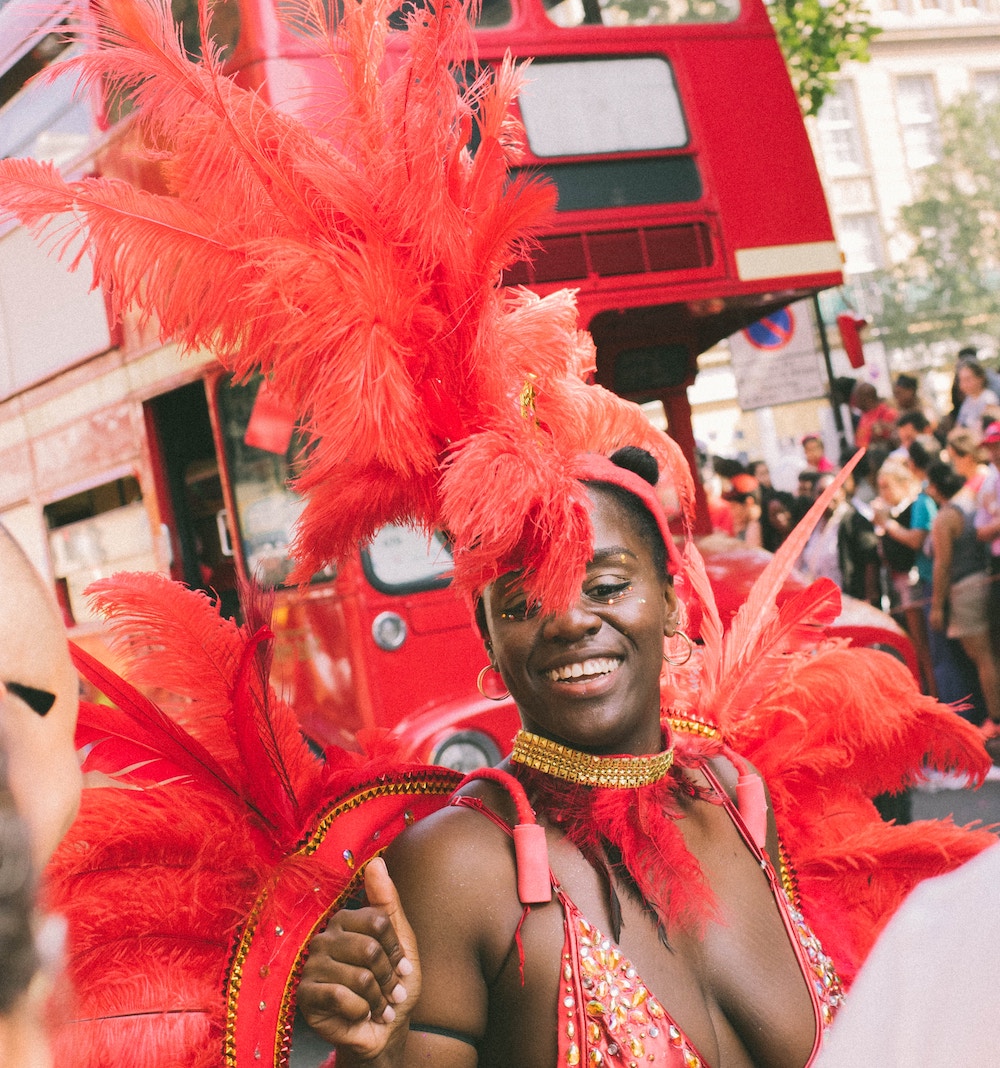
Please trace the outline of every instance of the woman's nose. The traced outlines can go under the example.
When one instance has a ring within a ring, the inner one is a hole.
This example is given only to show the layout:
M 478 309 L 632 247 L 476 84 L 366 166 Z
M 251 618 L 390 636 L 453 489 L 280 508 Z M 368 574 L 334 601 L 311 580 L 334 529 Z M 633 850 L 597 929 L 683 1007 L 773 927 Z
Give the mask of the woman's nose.
M 603 620 L 586 603 L 582 596 L 573 605 L 561 612 L 550 613 L 542 621 L 543 636 L 548 640 L 561 641 L 573 641 L 599 630 Z

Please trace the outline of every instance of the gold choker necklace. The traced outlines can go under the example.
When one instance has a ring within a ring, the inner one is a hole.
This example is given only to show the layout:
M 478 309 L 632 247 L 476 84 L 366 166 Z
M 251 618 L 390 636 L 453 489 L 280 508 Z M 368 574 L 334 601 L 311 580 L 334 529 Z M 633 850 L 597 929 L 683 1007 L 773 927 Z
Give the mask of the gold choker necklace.
M 657 782 L 668 773 L 674 762 L 674 747 L 659 753 L 645 756 L 627 756 L 601 757 L 575 750 L 521 729 L 516 735 L 511 756 L 512 761 L 559 779 L 583 786 L 617 789 L 639 788 Z

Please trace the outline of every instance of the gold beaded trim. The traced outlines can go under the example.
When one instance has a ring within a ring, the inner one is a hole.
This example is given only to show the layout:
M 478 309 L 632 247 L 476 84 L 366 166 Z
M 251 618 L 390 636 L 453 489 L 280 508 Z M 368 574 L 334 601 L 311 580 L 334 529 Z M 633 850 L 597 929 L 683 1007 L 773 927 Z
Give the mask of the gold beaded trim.
M 674 748 L 649 756 L 629 756 L 601 757 L 574 750 L 521 729 L 515 738 L 510 760 L 548 775 L 579 785 L 617 789 L 639 788 L 657 782 L 668 773 L 674 762 Z
M 666 719 L 672 730 L 686 733 L 695 734 L 715 740 L 722 737 L 722 732 L 716 725 L 691 717 L 675 717 L 671 716 Z

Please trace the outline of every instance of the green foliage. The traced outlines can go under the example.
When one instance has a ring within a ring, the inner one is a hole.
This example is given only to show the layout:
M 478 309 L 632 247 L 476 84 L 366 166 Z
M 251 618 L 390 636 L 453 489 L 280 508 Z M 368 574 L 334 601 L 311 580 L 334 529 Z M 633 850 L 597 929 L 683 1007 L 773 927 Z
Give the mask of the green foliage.
M 901 210 L 897 238 L 907 242 L 911 253 L 882 279 L 883 304 L 879 331 L 890 346 L 909 347 L 915 339 L 929 343 L 979 333 L 996 334 L 1000 328 L 1000 102 L 987 102 L 970 92 L 945 109 L 941 116 L 941 160 L 920 171 L 917 199 Z
M 833 85 L 834 76 L 845 63 L 852 60 L 863 62 L 869 59 L 869 42 L 881 31 L 870 23 L 870 15 L 865 0 L 767 0 L 768 10 L 788 66 L 793 85 L 805 115 L 816 115 Z

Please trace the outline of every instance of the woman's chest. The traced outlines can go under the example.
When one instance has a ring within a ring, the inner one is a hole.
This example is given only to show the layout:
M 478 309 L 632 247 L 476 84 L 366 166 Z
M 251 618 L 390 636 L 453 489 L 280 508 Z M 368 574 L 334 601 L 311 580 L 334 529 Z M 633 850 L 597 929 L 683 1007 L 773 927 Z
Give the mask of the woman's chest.
M 807 954 L 795 951 L 794 920 L 779 909 L 765 874 L 739 837 L 707 850 L 699 848 L 702 840 L 717 842 L 720 828 L 711 826 L 691 835 L 713 898 L 712 909 L 696 927 L 663 931 L 628 880 L 615 879 L 612 886 L 576 853 L 558 847 L 551 852 L 564 897 L 530 913 L 520 928 L 523 981 L 519 969 L 506 969 L 499 985 L 495 1034 L 509 1033 L 509 1021 L 520 1020 L 518 1043 L 531 1048 L 505 1062 L 532 1065 L 602 1063 L 610 1068 L 650 1059 L 665 1065 L 702 1063 L 717 1068 L 742 1068 L 753 1065 L 799 1068 L 809 1061 L 817 1035 L 817 1014 L 809 987 Z

